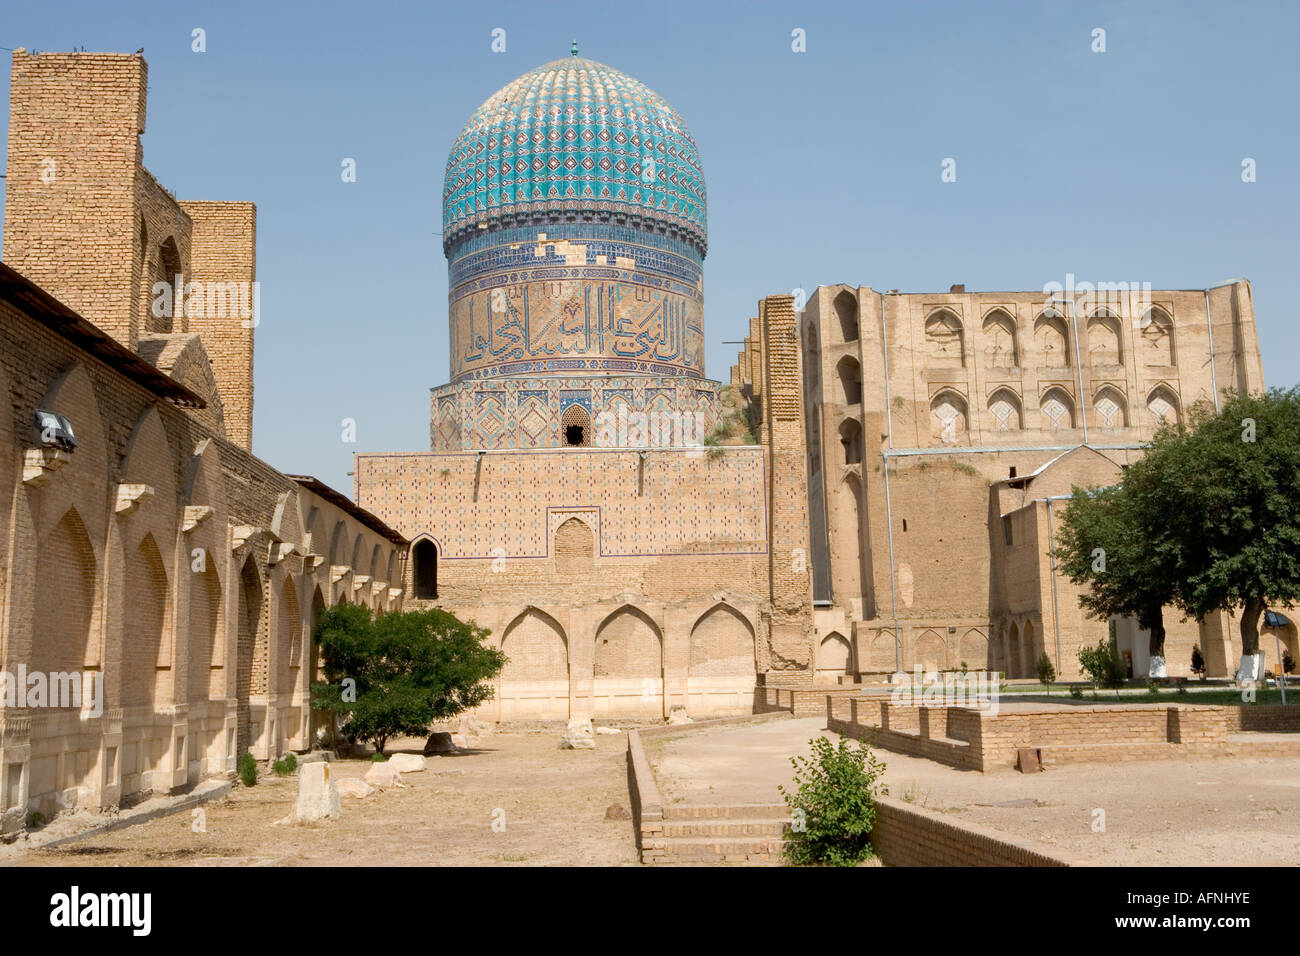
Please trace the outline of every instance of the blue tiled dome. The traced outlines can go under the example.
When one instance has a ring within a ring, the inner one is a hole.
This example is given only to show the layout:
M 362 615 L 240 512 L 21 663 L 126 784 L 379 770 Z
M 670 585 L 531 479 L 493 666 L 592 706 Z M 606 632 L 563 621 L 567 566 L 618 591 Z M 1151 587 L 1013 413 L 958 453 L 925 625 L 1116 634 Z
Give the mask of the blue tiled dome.
M 704 253 L 707 245 L 705 184 L 696 146 L 683 120 L 664 99 L 638 81 L 604 64 L 574 56 L 554 61 L 530 71 L 497 92 L 475 111 L 451 149 L 446 169 L 443 204 L 444 248 L 449 251 L 459 240 L 485 227 L 490 229 L 524 221 L 517 217 L 554 216 L 557 222 L 571 218 L 624 220 L 678 236 Z

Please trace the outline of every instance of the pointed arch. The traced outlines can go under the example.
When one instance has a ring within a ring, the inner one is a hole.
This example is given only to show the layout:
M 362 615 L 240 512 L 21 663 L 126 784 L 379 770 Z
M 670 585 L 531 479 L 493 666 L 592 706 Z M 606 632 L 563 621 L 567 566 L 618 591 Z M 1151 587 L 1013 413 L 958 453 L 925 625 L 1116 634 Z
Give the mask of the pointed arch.
M 1177 363 L 1173 320 L 1170 313 L 1160 306 L 1152 306 L 1145 311 L 1139 324 L 1143 347 L 1143 364 L 1152 367 L 1175 367 Z
M 516 616 L 504 630 L 501 647 L 508 659 L 500 677 L 501 719 L 564 719 L 569 714 L 569 657 L 567 637 L 563 628 L 555 618 L 532 605 Z
M 953 367 L 965 367 L 965 355 L 964 328 L 960 318 L 949 308 L 941 308 L 928 315 L 925 324 L 925 334 L 929 355 L 925 365 L 932 368 Z
M 157 706 L 171 704 L 170 655 L 171 605 L 168 577 L 159 547 L 151 533 L 145 533 L 133 555 L 128 556 L 125 605 L 130 619 L 125 629 L 122 653 L 122 704 L 126 708 L 143 707 L 151 711 Z
M 858 299 L 854 293 L 846 289 L 837 294 L 833 301 L 833 307 L 838 320 L 837 324 L 841 342 L 846 343 L 856 341 L 859 337 L 860 332 Z
M 691 631 L 688 664 L 688 676 L 695 678 L 740 678 L 752 690 L 756 675 L 755 641 L 753 629 L 746 618 L 735 608 L 724 602 L 719 602 L 697 619 Z
M 1064 368 L 1072 365 L 1068 340 L 1068 329 L 1063 315 L 1057 309 L 1049 308 L 1040 313 L 1034 322 L 1034 340 L 1038 364 L 1043 367 L 1052 368 Z
M 864 455 L 864 443 L 862 430 L 860 424 L 854 419 L 846 419 L 839 427 L 840 440 L 844 451 L 844 464 L 851 464 L 862 463 Z
M 1105 431 L 1115 431 L 1129 427 L 1127 401 L 1123 393 L 1116 387 L 1104 384 L 1096 393 L 1092 402 L 1092 408 L 1095 428 Z
M 1160 384 L 1151 390 L 1147 398 L 1147 410 L 1153 425 L 1158 426 L 1165 424 L 1178 425 L 1181 421 L 1181 412 L 1179 399 L 1174 391 L 1168 385 Z
M 592 528 L 584 521 L 577 517 L 569 517 L 558 526 L 554 534 L 554 550 L 556 570 L 559 574 L 569 576 L 589 572 L 593 566 L 594 558 L 594 536 Z
M 347 563 L 348 552 L 347 531 L 345 523 L 341 520 L 337 520 L 332 530 L 329 548 L 329 565 L 343 565 Z
M 1052 431 L 1075 428 L 1075 412 L 1073 400 L 1069 393 L 1059 386 L 1054 386 L 1044 390 L 1039 403 L 1041 420 L 1040 427 L 1045 430 Z
M 593 699 L 596 712 L 619 716 L 663 716 L 663 649 L 662 634 L 658 626 L 645 611 L 632 605 L 623 605 L 604 619 L 596 633 L 593 660 Z
M 963 664 L 970 670 L 985 670 L 990 666 L 989 653 L 989 641 L 982 631 L 972 628 L 967 630 L 960 640 L 958 647 L 959 664 Z
M 1008 387 L 1002 387 L 995 390 L 989 397 L 988 406 L 992 428 L 996 431 L 1011 431 L 1020 430 L 1023 426 L 1023 413 L 1020 399 L 1014 390 Z
M 846 355 L 839 360 L 836 366 L 837 379 L 839 384 L 839 400 L 847 405 L 856 405 L 862 403 L 862 381 L 860 364 L 854 356 Z
M 966 436 L 968 425 L 968 407 L 965 397 L 954 389 L 942 388 L 932 398 L 930 403 L 931 437 L 948 444 L 959 442 Z
M 986 366 L 992 368 L 1015 368 L 1019 366 L 1019 351 L 1016 324 L 1014 319 L 1006 309 L 999 307 L 993 309 L 985 316 L 982 327 L 985 359 Z
M 579 404 L 575 403 L 568 406 L 561 415 L 561 438 L 563 446 L 578 447 L 590 447 L 592 443 L 592 430 L 590 414 L 586 408 Z
M 43 541 L 38 542 L 35 580 L 37 588 L 32 618 L 32 645 L 29 657 L 29 672 L 82 671 L 88 658 L 95 654 L 91 643 L 98 639 L 101 616 L 101 603 L 98 582 L 98 558 L 77 508 L 69 508 Z
M 419 538 L 411 547 L 413 595 L 416 599 L 433 600 L 438 597 L 438 567 L 439 549 L 430 537 L 425 536 Z
M 256 558 L 249 553 L 239 571 L 236 664 L 233 694 L 237 699 L 237 752 L 241 754 L 248 750 L 252 741 L 252 715 L 250 700 L 254 690 L 253 664 L 255 657 L 255 649 L 265 632 L 266 609 L 263 593 L 263 581 Z
M 835 683 L 842 677 L 854 677 L 855 670 L 851 645 L 847 639 L 837 631 L 833 631 L 820 641 L 817 652 L 815 675 L 819 681 Z
M 1124 359 L 1123 352 L 1122 329 L 1119 317 L 1109 309 L 1099 308 L 1087 319 L 1086 330 L 1088 343 L 1089 363 L 1091 367 L 1117 366 L 1123 364 Z
M 943 639 L 932 629 L 926 629 L 917 639 L 914 652 L 914 661 L 925 673 L 943 671 L 947 666 L 947 650 Z

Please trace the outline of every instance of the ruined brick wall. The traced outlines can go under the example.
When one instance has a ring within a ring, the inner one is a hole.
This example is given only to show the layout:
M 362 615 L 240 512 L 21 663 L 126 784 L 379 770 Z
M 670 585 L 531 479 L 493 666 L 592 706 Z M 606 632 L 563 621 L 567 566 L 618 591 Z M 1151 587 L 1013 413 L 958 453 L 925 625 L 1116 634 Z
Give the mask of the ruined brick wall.
M 227 307 L 224 314 L 187 317 L 188 329 L 199 334 L 209 355 L 223 405 L 225 426 L 232 442 L 251 449 L 253 413 L 254 318 L 244 315 L 245 306 L 251 306 L 256 273 L 256 207 L 250 202 L 185 201 L 180 204 L 194 224 L 189 266 L 193 278 L 208 287 L 229 287 L 225 300 L 229 304 L 232 293 L 239 296 L 240 309 Z
M 139 291 L 142 262 L 137 199 L 138 180 L 142 173 L 140 135 L 144 132 L 147 65 L 139 55 L 67 53 L 33 54 L 21 49 L 13 51 L 3 253 L 3 261 L 49 291 L 130 348 L 135 349 L 139 332 Z
M 232 441 L 251 449 L 253 381 L 253 322 L 249 313 L 255 279 L 256 211 L 248 202 L 179 202 L 144 168 L 140 141 L 145 125 L 147 65 L 139 55 L 63 53 L 32 54 L 18 49 L 12 59 L 10 127 L 3 260 L 133 350 L 156 354 L 166 348 L 161 336 L 198 332 L 207 351 L 225 415 L 206 415 L 207 424 L 220 423 Z M 181 302 L 192 302 L 194 289 L 207 307 L 202 315 L 186 315 Z M 174 283 L 179 275 L 183 284 L 167 299 L 154 291 L 157 282 Z M 214 316 L 212 306 L 230 302 L 236 303 Z
M 768 458 L 771 478 L 768 491 L 770 528 L 769 598 L 771 603 L 771 635 L 772 669 L 811 680 L 813 671 L 810 554 L 808 511 L 806 446 L 803 425 L 800 349 L 792 295 L 769 296 L 759 304 L 763 348 L 762 443 Z

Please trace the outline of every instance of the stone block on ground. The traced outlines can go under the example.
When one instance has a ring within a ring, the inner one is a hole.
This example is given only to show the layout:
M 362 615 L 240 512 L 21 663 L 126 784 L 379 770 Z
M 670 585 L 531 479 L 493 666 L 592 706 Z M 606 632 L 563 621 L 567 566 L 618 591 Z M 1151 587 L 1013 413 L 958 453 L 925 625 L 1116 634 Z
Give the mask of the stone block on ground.
M 336 786 L 340 796 L 357 797 L 365 797 L 375 792 L 374 788 L 361 779 L 357 778 L 348 778 L 337 781 Z
M 341 806 L 338 788 L 331 778 L 330 766 L 328 762 L 321 761 L 303 765 L 300 770 L 297 802 L 295 808 L 295 820 L 299 823 L 310 823 L 325 819 L 338 820 L 341 815 Z
M 693 719 L 688 715 L 684 706 L 680 705 L 674 705 L 671 709 L 667 722 L 672 725 L 676 725 L 692 723 Z
M 591 718 L 579 717 L 569 720 L 566 731 L 562 738 L 559 745 L 561 749 L 595 749 L 594 734 Z
M 443 732 L 433 732 L 429 737 L 424 748 L 424 755 L 454 753 L 456 749 L 451 733 Z
M 375 762 L 363 777 L 364 782 L 379 789 L 393 789 L 403 786 L 401 779 L 401 773 L 392 766 L 390 762 Z
M 421 755 L 405 753 L 400 753 L 392 756 L 387 763 L 399 773 L 421 772 L 427 769 L 426 759 Z
M 596 727 L 594 732 L 598 735 L 615 735 L 623 733 L 624 731 L 620 729 L 606 726 Z

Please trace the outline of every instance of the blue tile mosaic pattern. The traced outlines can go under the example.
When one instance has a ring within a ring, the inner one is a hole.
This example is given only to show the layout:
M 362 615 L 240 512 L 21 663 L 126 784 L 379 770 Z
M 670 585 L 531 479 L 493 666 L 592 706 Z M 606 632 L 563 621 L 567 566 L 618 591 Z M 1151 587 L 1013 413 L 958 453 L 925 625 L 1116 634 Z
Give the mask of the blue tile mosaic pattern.
M 703 251 L 707 244 L 705 181 L 696 146 L 682 118 L 664 99 L 638 81 L 606 65 L 585 58 L 571 57 L 550 62 L 525 74 L 494 94 L 473 114 L 453 146 L 446 167 L 443 206 L 444 245 L 449 254 L 458 241 L 505 214 L 542 212 L 556 214 L 592 211 L 638 217 L 677 227 Z

